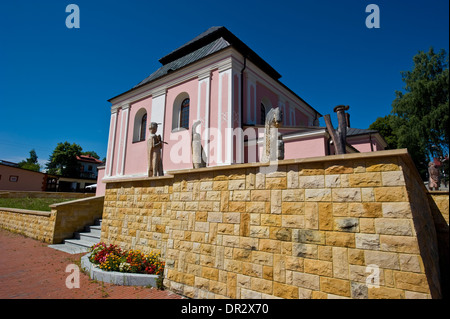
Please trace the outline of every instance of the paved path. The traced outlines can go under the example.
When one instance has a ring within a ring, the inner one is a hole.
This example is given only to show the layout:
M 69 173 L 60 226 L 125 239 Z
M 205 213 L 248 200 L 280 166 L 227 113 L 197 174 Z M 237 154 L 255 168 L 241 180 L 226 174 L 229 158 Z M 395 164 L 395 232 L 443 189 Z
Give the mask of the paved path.
M 162 291 L 152 288 L 118 286 L 90 280 L 89 276 L 80 271 L 80 288 L 70 289 L 66 287 L 66 280 L 68 276 L 73 275 L 73 271 L 66 272 L 66 267 L 71 264 L 80 265 L 80 258 L 83 254 L 72 255 L 64 252 L 49 248 L 47 244 L 5 230 L 0 228 L 0 299 L 179 299 L 183 297 L 166 290 Z

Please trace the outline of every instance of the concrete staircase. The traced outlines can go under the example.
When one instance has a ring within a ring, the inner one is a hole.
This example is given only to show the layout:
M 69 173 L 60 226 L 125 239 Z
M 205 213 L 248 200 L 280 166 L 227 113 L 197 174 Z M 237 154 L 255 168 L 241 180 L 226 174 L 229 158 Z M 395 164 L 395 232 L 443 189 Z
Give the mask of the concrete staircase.
M 85 226 L 84 232 L 75 232 L 73 238 L 65 239 L 62 244 L 58 244 L 50 245 L 48 247 L 62 251 L 72 254 L 84 253 L 89 251 L 89 248 L 95 244 L 100 242 L 101 226 L 101 219 L 96 220 L 94 225 Z

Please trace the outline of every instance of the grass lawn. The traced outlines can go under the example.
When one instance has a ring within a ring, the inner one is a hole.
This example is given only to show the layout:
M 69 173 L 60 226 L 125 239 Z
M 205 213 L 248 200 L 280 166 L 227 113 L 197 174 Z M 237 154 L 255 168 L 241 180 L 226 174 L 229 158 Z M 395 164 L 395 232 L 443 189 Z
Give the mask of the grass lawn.
M 55 198 L 32 198 L 26 197 L 28 198 L 0 198 L 0 207 L 10 208 L 14 208 L 30 210 L 45 211 L 51 211 L 50 205 L 57 203 L 60 203 L 68 201 L 75 200 L 72 198 L 68 199 L 62 198 L 57 199 Z

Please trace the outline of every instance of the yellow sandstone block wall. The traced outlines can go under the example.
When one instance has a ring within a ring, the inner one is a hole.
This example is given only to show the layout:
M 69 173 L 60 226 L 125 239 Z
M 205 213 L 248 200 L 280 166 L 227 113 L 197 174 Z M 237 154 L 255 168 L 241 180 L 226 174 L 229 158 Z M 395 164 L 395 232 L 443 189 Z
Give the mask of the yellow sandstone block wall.
M 160 252 L 166 262 L 165 285 L 175 292 L 194 298 L 440 298 L 438 246 L 426 193 L 419 185 L 408 154 L 404 150 L 363 153 L 297 160 L 280 161 L 275 172 L 262 174 L 260 164 L 248 164 L 174 172 L 172 177 L 109 182 L 106 188 L 102 229 L 102 241 L 147 252 L 151 250 Z
M 53 236 L 55 221 L 55 215 L 49 212 L 45 212 L 25 210 L 4 208 L 0 208 L 0 228 L 6 229 L 13 232 L 19 233 L 31 238 L 48 243 L 53 243 Z

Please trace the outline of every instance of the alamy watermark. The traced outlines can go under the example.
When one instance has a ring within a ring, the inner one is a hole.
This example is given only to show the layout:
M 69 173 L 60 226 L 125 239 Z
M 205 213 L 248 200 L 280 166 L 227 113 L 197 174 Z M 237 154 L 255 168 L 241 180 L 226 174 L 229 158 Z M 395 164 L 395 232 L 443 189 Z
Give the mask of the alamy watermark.
M 77 29 L 80 28 L 80 10 L 78 5 L 74 4 L 70 4 L 66 6 L 65 13 L 71 13 L 67 16 L 65 21 L 66 27 L 70 29 L 75 28 Z
M 374 4 L 370 4 L 366 6 L 366 10 L 365 11 L 366 13 L 370 13 L 366 18 L 365 23 L 367 28 L 371 29 L 374 28 L 380 28 L 380 9 L 378 5 Z
M 69 264 L 68 266 L 67 264 L 65 271 L 66 273 L 70 273 L 66 278 L 65 284 L 68 289 L 80 288 L 80 270 L 78 266 L 74 264 Z

